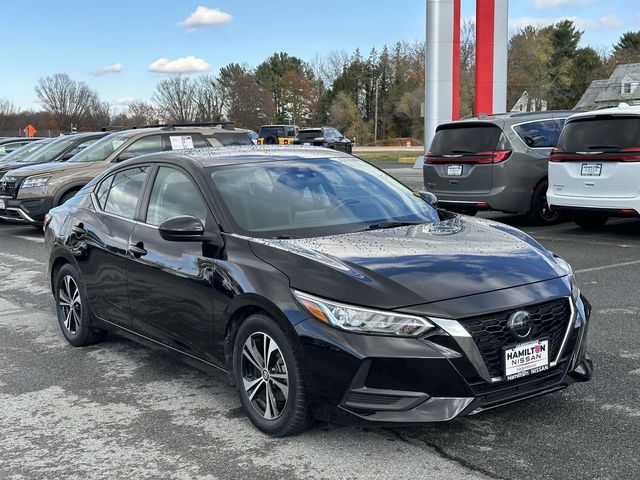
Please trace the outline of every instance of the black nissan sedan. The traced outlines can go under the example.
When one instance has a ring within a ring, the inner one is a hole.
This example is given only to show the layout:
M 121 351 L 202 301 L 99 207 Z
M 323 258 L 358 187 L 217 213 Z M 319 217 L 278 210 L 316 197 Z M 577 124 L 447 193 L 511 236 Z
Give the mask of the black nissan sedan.
M 519 230 L 496 222 L 455 215 L 435 208 L 434 196 L 414 192 L 376 168 L 347 154 L 313 147 L 219 147 L 148 155 L 121 163 L 99 176 L 65 204 L 52 210 L 44 222 L 50 279 L 62 332 L 71 345 L 82 346 L 101 341 L 109 330 L 177 354 L 203 368 L 227 371 L 253 424 L 274 437 L 293 434 L 309 428 L 313 418 L 369 425 L 404 425 L 443 421 L 563 389 L 573 382 L 589 380 L 593 371 L 585 350 L 590 307 L 580 293 L 569 265 Z

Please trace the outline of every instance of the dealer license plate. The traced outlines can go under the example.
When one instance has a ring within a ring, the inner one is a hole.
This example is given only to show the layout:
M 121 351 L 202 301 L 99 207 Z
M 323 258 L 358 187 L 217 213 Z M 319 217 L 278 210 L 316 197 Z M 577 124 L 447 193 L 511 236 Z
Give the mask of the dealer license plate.
M 4 200 L 0 200 L 0 210 L 2 210 L 6 209 L 6 204 Z
M 601 174 L 602 164 L 582 164 L 581 169 L 581 175 L 584 176 L 600 176 Z
M 461 165 L 448 165 L 447 168 L 447 175 L 450 176 L 461 176 L 463 172 L 463 166 Z
M 520 344 L 504 350 L 504 354 L 505 376 L 508 381 L 541 372 L 549 368 L 549 347 L 548 340 L 536 340 L 529 342 Z

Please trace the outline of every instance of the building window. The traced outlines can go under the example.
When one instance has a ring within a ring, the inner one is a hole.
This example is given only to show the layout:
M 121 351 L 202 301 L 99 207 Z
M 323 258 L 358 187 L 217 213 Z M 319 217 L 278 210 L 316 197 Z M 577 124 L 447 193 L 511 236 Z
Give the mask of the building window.
M 630 82 L 624 82 L 622 88 L 622 93 L 625 94 L 630 94 L 631 92 L 632 86 Z

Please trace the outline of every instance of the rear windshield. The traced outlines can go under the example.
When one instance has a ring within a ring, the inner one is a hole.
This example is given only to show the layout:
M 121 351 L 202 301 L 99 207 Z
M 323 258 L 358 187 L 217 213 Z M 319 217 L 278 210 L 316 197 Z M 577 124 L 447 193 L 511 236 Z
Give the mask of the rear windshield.
M 467 125 L 461 124 L 442 127 L 437 131 L 432 142 L 430 150 L 433 154 L 439 155 L 446 154 L 456 154 L 475 153 L 495 150 L 501 134 L 501 129 L 496 126 L 488 124 L 479 124 Z
M 206 137 L 209 138 L 213 138 L 222 145 L 225 146 L 252 145 L 253 143 L 247 132 L 220 132 L 216 133 Z
M 303 130 L 305 131 L 300 131 L 298 134 L 298 138 L 301 139 L 312 139 L 323 136 L 323 134 L 322 130 Z
M 269 136 L 273 136 L 279 138 L 291 137 L 295 137 L 296 134 L 295 127 L 291 126 L 270 126 L 268 127 L 261 127 L 259 130 L 259 137 L 264 138 Z
M 567 152 L 578 152 L 594 150 L 614 150 L 632 147 L 640 147 L 640 117 L 631 116 L 627 117 L 619 116 L 600 116 L 602 117 L 574 120 L 566 123 L 559 140 L 558 147 Z

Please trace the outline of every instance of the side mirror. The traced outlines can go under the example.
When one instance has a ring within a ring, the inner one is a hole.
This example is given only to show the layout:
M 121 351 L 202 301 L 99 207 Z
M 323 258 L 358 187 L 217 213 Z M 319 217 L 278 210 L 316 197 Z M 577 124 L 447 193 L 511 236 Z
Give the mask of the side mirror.
M 160 235 L 164 240 L 171 241 L 194 241 L 203 240 L 205 230 L 203 224 L 198 218 L 188 215 L 183 215 L 170 218 L 161 223 L 158 227 Z
M 420 198 L 428 204 L 434 208 L 437 208 L 438 202 L 436 195 L 430 192 L 426 191 L 418 191 L 420 192 L 415 192 L 414 195 Z
M 137 156 L 137 155 L 131 152 L 125 152 L 127 151 L 123 152 L 119 155 L 118 156 L 115 161 L 118 162 L 120 162 L 131 159 Z

